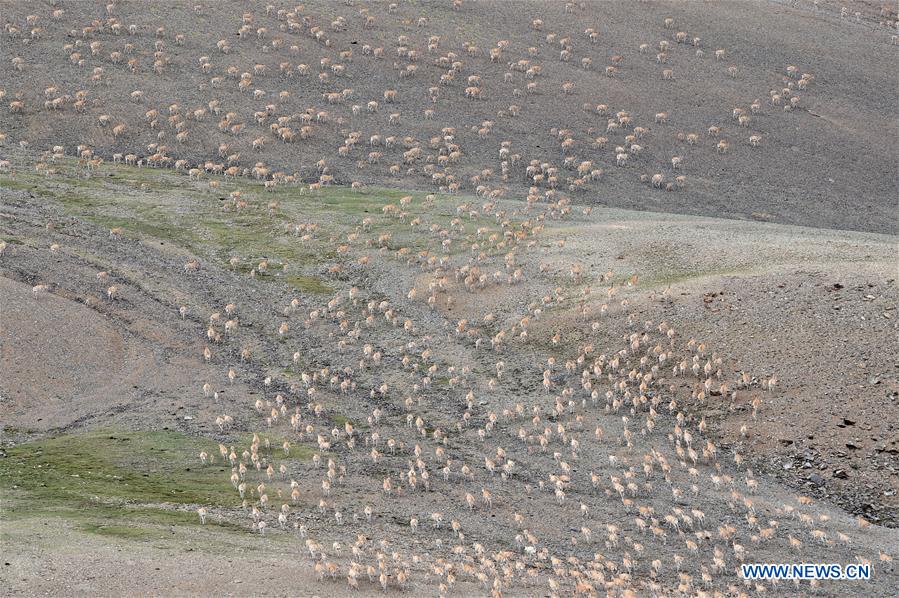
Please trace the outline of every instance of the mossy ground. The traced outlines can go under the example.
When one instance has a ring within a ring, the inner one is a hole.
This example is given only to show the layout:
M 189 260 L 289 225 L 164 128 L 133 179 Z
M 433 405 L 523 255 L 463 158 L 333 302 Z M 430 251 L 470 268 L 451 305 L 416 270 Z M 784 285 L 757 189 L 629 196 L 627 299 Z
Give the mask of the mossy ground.
M 282 282 L 304 293 L 327 294 L 333 290 L 319 272 L 343 258 L 333 248 L 358 228 L 363 218 L 372 218 L 381 234 L 391 233 L 389 248 L 407 247 L 411 252 L 426 248 L 420 232 L 410 226 L 409 221 L 417 215 L 426 214 L 428 223 L 448 227 L 455 214 L 439 200 L 422 209 L 425 193 L 373 188 L 360 192 L 337 186 L 308 193 L 304 187 L 282 185 L 270 191 L 259 182 L 218 178 L 221 186 L 213 192 L 204 181 L 191 180 L 182 173 L 122 165 L 105 165 L 88 177 L 73 160 L 57 163 L 57 174 L 52 177 L 26 171 L 0 176 L 0 188 L 31 192 L 57 201 L 71 215 L 108 229 L 119 228 L 126 237 L 166 242 L 227 267 L 231 256 L 241 258 L 241 269 L 248 271 L 264 258 L 270 262 L 269 274 L 260 279 Z M 387 202 L 399 205 L 400 197 L 413 196 L 411 215 L 403 219 L 383 214 L 382 209 Z M 307 241 L 289 231 L 289 225 L 301 223 L 318 227 Z M 239 192 L 249 203 L 238 211 L 230 199 L 231 192 Z
M 214 457 L 218 457 L 218 444 L 212 440 L 194 437 L 175 431 L 122 431 L 102 430 L 27 442 L 3 450 L 0 457 L 0 491 L 3 497 L 2 520 L 17 520 L 59 518 L 85 532 L 128 539 L 152 539 L 170 536 L 170 526 L 201 525 L 195 510 L 198 505 L 226 509 L 239 506 L 239 498 L 229 483 L 230 466 L 216 459 L 216 463 L 203 465 L 198 456 L 203 450 Z M 232 523 L 218 522 L 213 525 L 219 531 L 244 533 L 248 529 Z M 301 460 L 309 457 L 309 450 L 304 447 L 293 447 L 290 459 Z M 249 445 L 252 436 L 242 435 L 235 440 L 236 447 Z M 269 444 L 277 450 L 283 440 L 272 438 Z

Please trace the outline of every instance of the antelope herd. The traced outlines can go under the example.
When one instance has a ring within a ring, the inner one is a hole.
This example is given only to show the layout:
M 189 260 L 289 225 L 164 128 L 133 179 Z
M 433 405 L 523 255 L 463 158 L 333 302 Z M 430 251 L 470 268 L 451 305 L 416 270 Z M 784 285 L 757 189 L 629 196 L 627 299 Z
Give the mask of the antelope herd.
M 233 508 L 195 505 L 203 531 L 223 520 L 242 522 L 260 535 L 287 534 L 307 553 L 317 578 L 357 589 L 434 594 L 741 595 L 778 589 L 772 581 L 744 581 L 737 571 L 743 562 L 830 562 L 851 558 L 888 568 L 892 555 L 851 552 L 870 522 L 831 516 L 831 510 L 757 476 L 745 448 L 720 445 L 710 412 L 750 405 L 753 420 L 778 388 L 773 373 L 740 371 L 724 354 L 661 314 L 636 308 L 642 293 L 637 274 L 557 261 L 565 242 L 551 226 L 591 213 L 571 200 L 595 194 L 610 177 L 627 177 L 651 190 L 687 191 L 694 163 L 769 148 L 768 131 L 777 128 L 814 88 L 815 76 L 787 64 L 775 80 L 696 130 L 681 129 L 682 114 L 672 108 L 647 114 L 597 95 L 577 75 L 596 69 L 621 82 L 638 62 L 672 86 L 688 75 L 667 64 L 705 60 L 699 32 L 671 17 L 659 18 L 655 32 L 604 60 L 602 29 L 582 4 L 567 3 L 564 12 L 583 15 L 584 31 L 556 31 L 549 16 L 526 22 L 528 49 L 502 38 L 489 48 L 432 34 L 430 17 L 406 17 L 386 50 L 377 35 L 409 7 L 349 2 L 329 9 L 347 14 L 327 20 L 304 6 L 245 5 L 230 30 L 200 40 L 176 21 L 152 27 L 124 16 L 132 7 L 110 3 L 90 22 L 74 24 L 56 1 L 6 25 L 5 43 L 13 50 L 35 46 L 65 55 L 68 75 L 36 95 L 18 78 L 4 81 L 5 125 L 22 132 L 18 147 L 28 156 L 27 119 L 49 119 L 58 134 L 33 167 L 50 177 L 70 158 L 77 159 L 82 177 L 110 167 L 169 168 L 189 175 L 181 182 L 227 196 L 224 218 L 261 205 L 277 231 L 278 198 L 307 199 L 338 183 L 365 195 L 372 180 L 433 187 L 380 205 L 379 212 L 353 220 L 345 237 L 328 240 L 336 291 L 326 297 L 298 294 L 275 305 L 265 328 L 272 354 L 260 355 L 246 341 L 257 332 L 241 316 L 252 299 L 230 296 L 211 314 L 181 303 L 171 305 L 172 317 L 194 324 L 204 361 L 228 379 L 227 402 L 205 379 L 189 392 L 219 411 L 206 425 L 219 442 L 219 454 L 199 452 L 197 467 L 225 466 L 222 484 L 233 488 Z M 533 153 L 535 144 L 500 133 L 534 107 L 528 98 L 544 94 L 578 98 L 594 126 L 551 126 L 532 135 L 551 144 L 554 157 Z M 395 79 L 373 97 L 360 93 L 365 62 L 392 60 Z M 234 255 L 222 269 L 234 278 L 270 276 L 278 262 Z M 158 102 L 157 83 L 176 70 L 193 83 L 189 97 Z M 112 310 L 133 290 L 112 271 L 95 274 Z M 313 218 L 288 224 L 284 238 L 297 243 L 325 237 Z M 717 47 L 710 62 L 724 80 L 745 77 L 730 61 L 738 52 Z M 177 274 L 196 286 L 215 265 L 191 256 Z M 255 380 L 253 363 L 289 363 L 284 376 Z M 143 82 L 115 103 L 106 90 L 136 74 Z M 557 62 L 575 64 L 557 88 L 544 83 Z M 388 283 L 371 284 L 381 260 L 403 274 Z M 19 74 L 39 73 L 42 64 L 16 55 L 9 64 Z M 473 163 L 470 147 L 490 143 L 492 163 Z M 65 118 L 91 116 L 88 130 L 61 131 Z M 476 115 L 463 124 L 443 120 L 457 108 Z M 43 281 L 32 288 L 36 301 L 55 291 Z M 235 389 L 258 384 L 262 397 L 250 399 Z M 433 129 L 428 139 L 416 138 L 411 123 Z M 328 358 L 315 361 L 312 340 L 328 350 Z M 804 581 L 796 591 L 814 593 L 822 585 Z M 111 228 L 108 242 L 122 242 L 124 231 Z M 447 4 L 460 14 L 471 4 L 456 0 Z M 215 6 L 194 6 L 199 21 Z M 490 113 L 480 107 L 498 100 L 504 107 Z M 252 183 L 252 192 L 236 188 L 238 180 Z M 242 444 L 234 430 L 252 433 Z M 747 426 L 742 436 L 765 433 Z
M 356 8 L 349 2 L 346 15 L 326 22 L 302 5 L 244 12 L 235 25 L 236 39 L 207 40 L 128 20 L 126 7 L 111 3 L 89 22 L 68 30 L 66 9 L 26 16 L 20 24 L 8 21 L 5 26 L 13 71 L 23 75 L 8 80 L 0 94 L 14 127 L 36 118 L 56 124 L 93 114 L 97 131 L 85 131 L 75 143 L 65 133 L 45 140 L 55 148 L 69 148 L 91 169 L 109 157 L 128 164 L 189 170 L 192 175 L 228 173 L 271 180 L 271 186 L 317 176 L 319 184 L 348 183 L 360 176 L 372 181 L 404 176 L 408 182 L 433 185 L 437 191 L 475 190 L 486 185 L 480 153 L 460 126 L 443 119 L 460 117 L 459 110 L 482 112 L 483 124 L 471 126 L 479 141 L 500 146 L 495 194 L 532 185 L 552 193 L 567 192 L 576 197 L 597 193 L 607 181 L 583 176 L 576 166 L 583 161 L 621 167 L 617 180 L 642 180 L 625 172 L 634 169 L 648 175 L 670 163 L 662 148 L 688 141 L 690 153 L 705 152 L 706 159 L 725 160 L 731 136 L 745 139 L 745 147 L 756 149 L 768 129 L 780 127 L 776 113 L 799 110 L 816 77 L 794 65 L 785 65 L 782 74 L 759 84 L 758 95 L 768 95 L 768 105 L 749 97 L 734 109 L 736 129 L 720 118 L 706 127 L 726 137 L 705 145 L 694 131 L 682 129 L 683 116 L 670 110 L 658 113 L 653 123 L 625 103 L 614 107 L 605 97 L 593 97 L 594 82 L 578 74 L 602 62 L 602 30 L 588 26 L 581 32 L 554 32 L 544 18 L 531 21 L 527 42 L 533 43 L 522 56 L 508 39 L 499 39 L 486 55 L 473 41 L 457 42 L 429 33 L 429 19 L 402 20 L 403 34 L 387 39 L 379 23 L 396 20 L 371 7 Z M 579 117 L 566 126 L 548 127 L 550 151 L 528 156 L 535 149 L 512 138 L 495 138 L 508 122 L 540 107 L 537 97 L 554 93 L 544 80 L 556 49 L 562 64 L 576 59 L 579 66 L 560 82 L 557 93 L 581 101 L 592 122 L 606 116 L 605 143 L 595 143 L 597 127 Z M 607 76 L 625 77 L 645 59 L 641 55 L 655 47 L 660 78 L 672 82 L 681 80 L 668 65 L 676 54 L 695 48 L 694 62 L 702 60 L 703 40 L 671 17 L 659 20 L 656 42 L 641 43 L 608 57 Z M 48 77 L 40 63 L 16 53 L 35 46 L 56 52 L 58 43 L 69 60 L 61 67 L 71 72 L 67 89 L 54 82 L 39 91 L 28 89 L 34 78 Z M 351 83 L 369 67 L 377 69 L 392 54 L 397 82 L 367 98 Z M 199 89 L 188 101 L 161 95 L 173 71 Z M 334 152 L 316 175 L 285 157 L 307 159 L 310 152 Z M 365 137 L 395 141 L 366 155 L 358 141 Z M 354 18 L 362 24 L 359 54 L 347 38 Z M 196 5 L 194 12 L 200 28 L 212 7 Z M 588 7 L 570 2 L 565 11 L 590 17 Z M 404 105 L 382 117 L 378 103 Z M 721 67 L 721 77 L 737 78 L 737 66 Z M 714 50 L 716 63 L 732 56 L 725 47 Z M 445 122 L 420 138 L 427 122 Z M 501 106 L 494 114 L 476 105 Z M 46 141 L 21 137 L 20 145 Z M 71 152 L 47 151 L 48 159 Z M 495 66 L 505 63 L 509 69 L 500 75 Z M 475 102 L 473 108 L 460 103 L 459 97 Z M 892 19 L 896 14 L 887 9 L 882 16 Z M 196 47 L 199 57 L 185 56 Z M 111 90 L 123 88 L 123 98 Z M 378 43 L 394 44 L 389 51 Z

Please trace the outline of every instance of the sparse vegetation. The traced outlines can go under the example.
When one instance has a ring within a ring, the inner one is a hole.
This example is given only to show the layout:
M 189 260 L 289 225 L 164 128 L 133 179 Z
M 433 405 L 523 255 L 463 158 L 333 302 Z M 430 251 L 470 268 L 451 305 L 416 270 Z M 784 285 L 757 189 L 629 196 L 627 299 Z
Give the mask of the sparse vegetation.
M 738 565 L 748 562 L 875 562 L 870 595 L 890 595 L 898 506 L 885 458 L 895 453 L 895 369 L 886 346 L 896 333 L 895 237 L 895 203 L 887 93 L 880 89 L 896 12 L 886 8 L 862 35 L 848 19 L 807 15 L 802 7 L 755 7 L 604 5 L 577 3 L 323 3 L 298 5 L 77 4 L 9 8 L 0 49 L 0 317 L 3 408 L 11 423 L 0 450 L 3 538 L 16 565 L 9 592 L 61 594 L 75 588 L 130 593 L 280 593 L 282 580 L 324 595 L 352 592 L 428 595 L 693 595 L 783 591 L 772 582 L 741 580 Z M 145 561 L 125 567 L 105 549 L 118 544 L 169 563 L 181 549 L 198 552 L 157 575 Z M 236 590 L 208 572 L 217 566 L 255 579 Z M 796 22 L 836 50 L 811 53 Z M 74 539 L 74 548 L 48 544 L 47 528 Z M 837 586 L 802 584 L 797 591 L 839 593 Z M 82 574 L 98 566 L 106 571 L 106 586 Z M 200 572 L 208 586 L 194 586 L 184 567 Z M 102 555 L 87 565 L 80 542 Z M 751 41 L 769 25 L 764 49 Z

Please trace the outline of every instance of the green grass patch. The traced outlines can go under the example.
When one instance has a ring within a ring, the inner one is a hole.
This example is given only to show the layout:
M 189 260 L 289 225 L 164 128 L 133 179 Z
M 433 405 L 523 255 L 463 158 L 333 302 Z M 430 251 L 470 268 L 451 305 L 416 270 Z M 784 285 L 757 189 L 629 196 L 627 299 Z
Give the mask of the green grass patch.
M 284 277 L 285 282 L 303 292 L 314 294 L 327 294 L 332 292 L 331 288 L 316 277 L 299 275 L 289 275 Z
M 172 539 L 172 529 L 200 526 L 198 515 L 192 510 L 176 510 L 171 508 L 125 505 L 112 505 L 94 501 L 79 502 L 75 505 L 67 504 L 46 504 L 36 501 L 26 493 L 12 491 L 4 494 L 5 502 L 2 520 L 23 522 L 39 520 L 58 519 L 83 532 L 110 538 L 139 541 Z M 211 519 L 204 528 L 212 532 L 253 534 L 249 527 L 228 521 Z
M 25 492 L 28 498 L 45 505 L 96 503 L 150 504 L 165 503 L 231 506 L 236 502 L 234 493 L 227 483 L 228 470 L 222 464 L 203 466 L 197 457 L 200 451 L 217 452 L 217 444 L 209 440 L 193 438 L 175 431 L 129 432 L 100 431 L 29 442 L 6 449 L 0 461 L 0 487 Z
M 223 463 L 203 466 L 198 457 L 201 450 L 217 454 L 217 443 L 207 439 L 191 437 L 176 431 L 124 432 L 106 430 L 27 442 L 0 451 L 0 491 L 5 499 L 1 518 L 6 521 L 60 518 L 86 533 L 132 540 L 148 540 L 166 537 L 174 525 L 200 525 L 193 506 L 199 504 L 216 507 L 233 507 L 239 504 L 239 498 L 228 482 L 230 467 Z M 232 525 L 227 529 L 241 530 L 240 526 Z
M 292 442 L 289 452 L 289 456 L 285 456 L 283 452 L 283 444 L 286 438 L 282 436 L 271 435 L 263 433 L 257 433 L 260 440 L 259 447 L 259 456 L 268 457 L 276 462 L 299 460 L 303 461 L 311 459 L 316 450 L 309 446 L 301 444 L 296 444 Z M 235 450 L 239 452 L 250 447 L 253 441 L 253 433 L 241 433 L 236 438 L 234 442 L 228 443 L 228 446 L 234 445 Z M 266 440 L 268 440 L 268 448 L 266 448 Z
M 310 193 L 302 186 L 281 185 L 267 192 L 261 181 L 217 178 L 222 186 L 214 193 L 207 191 L 206 182 L 189 180 L 184 174 L 164 170 L 105 164 L 88 178 L 76 163 L 62 162 L 59 175 L 47 180 L 35 173 L 21 172 L 14 178 L 0 176 L 0 185 L 29 190 L 60 202 L 68 213 L 106 229 L 121 228 L 126 237 L 159 240 L 185 249 L 204 259 L 225 265 L 233 255 L 252 267 L 261 259 L 268 259 L 271 265 L 288 264 L 283 277 L 275 276 L 265 279 L 284 282 L 302 292 L 327 294 L 333 291 L 327 283 L 310 273 L 318 267 L 351 258 L 354 250 L 372 253 L 377 248 L 364 245 L 377 235 L 391 233 L 391 248 L 405 247 L 415 252 L 428 247 L 428 227 L 435 223 L 445 229 L 455 216 L 455 201 L 436 201 L 426 206 L 425 193 L 370 187 L 359 193 L 338 185 Z M 405 221 L 383 213 L 382 208 L 389 202 L 400 208 L 400 198 L 412 196 Z M 289 224 L 314 223 L 319 227 L 311 240 L 303 241 L 289 231 Z M 331 239 L 344 240 L 353 231 L 361 232 L 349 255 L 339 256 Z M 249 205 L 237 213 L 227 196 L 239 190 Z M 467 250 L 470 239 L 454 242 L 449 254 Z M 359 231 L 364 218 L 372 218 L 372 231 Z M 420 215 L 423 224 L 414 230 L 408 223 Z M 467 229 L 471 229 L 477 221 L 463 220 Z M 277 209 L 269 210 L 270 202 L 277 202 Z
M 347 417 L 343 415 L 339 414 L 332 414 L 332 420 L 342 429 L 346 423 L 355 426 L 354 421 Z
M 16 521 L 58 518 L 66 521 L 76 529 L 87 533 L 120 539 L 142 541 L 171 538 L 173 527 L 201 526 L 194 506 L 230 509 L 239 507 L 239 496 L 229 482 L 231 466 L 220 458 L 217 442 L 172 431 L 118 431 L 102 430 L 28 442 L 0 450 L 0 488 L 4 501 L 1 520 Z M 269 437 L 270 448 L 265 448 L 265 434 L 260 434 L 259 455 L 274 463 L 311 459 L 313 449 L 304 445 L 292 445 L 289 456 L 284 456 L 281 437 Z M 207 526 L 221 532 L 251 533 L 247 526 L 212 517 Z M 237 434 L 232 443 L 238 455 L 252 443 L 252 434 Z M 199 459 L 200 450 L 205 450 L 216 462 L 204 465 Z
M 28 191 L 33 190 L 38 187 L 38 182 L 32 180 L 28 177 L 24 177 L 18 176 L 14 178 L 7 176 L 0 176 L 0 189 L 8 189 L 24 191 Z

